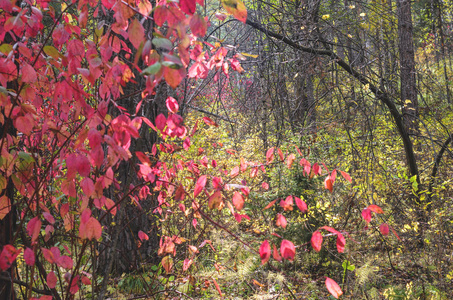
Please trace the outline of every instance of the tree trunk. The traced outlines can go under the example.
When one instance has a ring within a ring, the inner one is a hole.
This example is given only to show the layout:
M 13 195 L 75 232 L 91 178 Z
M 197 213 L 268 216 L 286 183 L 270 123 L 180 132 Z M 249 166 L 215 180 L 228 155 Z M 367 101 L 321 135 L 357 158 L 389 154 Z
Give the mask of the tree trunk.
M 398 29 L 399 39 L 400 63 L 400 71 L 401 99 L 403 107 L 402 111 L 403 115 L 404 124 L 408 132 L 413 135 L 419 133 L 418 124 L 418 103 L 416 85 L 416 78 L 414 53 L 413 30 L 411 11 L 411 4 L 410 0 L 397 0 Z

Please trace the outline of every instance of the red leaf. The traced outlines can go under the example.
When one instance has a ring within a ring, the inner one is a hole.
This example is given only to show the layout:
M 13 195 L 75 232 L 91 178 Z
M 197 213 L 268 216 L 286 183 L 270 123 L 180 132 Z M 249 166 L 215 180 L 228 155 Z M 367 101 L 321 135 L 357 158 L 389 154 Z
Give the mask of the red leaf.
M 161 5 L 157 6 L 154 12 L 154 19 L 156 23 L 159 27 L 163 25 L 167 18 L 167 8 L 164 6 Z
M 92 240 L 93 238 L 97 240 L 101 237 L 102 233 L 102 228 L 99 222 L 99 221 L 92 217 L 89 217 L 87 221 L 85 222 L 82 220 L 79 227 L 79 237 L 83 239 L 87 239 Z M 88 210 L 90 209 L 85 209 Z
M 248 220 L 250 220 L 250 217 L 248 215 L 242 214 L 234 213 L 234 216 L 237 222 L 240 223 L 242 220 L 244 218 Z
M 175 69 L 169 67 L 165 67 L 164 70 L 164 76 L 165 80 L 168 84 L 168 85 L 174 89 L 179 85 L 186 75 L 186 70 L 185 68 Z
M 0 197 L 0 220 L 1 220 L 9 213 L 11 209 L 11 205 L 10 201 L 8 197 L 4 195 Z M 6 184 L 5 182 L 5 186 L 6 188 Z M 5 181 L 6 183 L 6 180 Z M 2 189 L 3 191 L 3 188 Z
M 189 137 L 187 137 L 183 142 L 183 147 L 186 151 L 190 148 L 191 142 Z
M 302 158 L 299 163 L 300 165 L 304 167 L 304 171 L 307 176 L 310 174 L 311 166 L 310 161 L 309 163 L 306 159 Z
M 46 220 L 51 224 L 54 224 L 55 223 L 55 219 L 54 218 L 51 214 L 47 212 L 43 212 L 43 215 Z
M 198 179 L 194 189 L 194 198 L 196 198 L 201 192 L 204 188 L 206 184 L 207 178 L 207 176 L 205 175 L 203 175 L 198 178 Z
M 330 178 L 331 176 L 332 184 L 333 184 L 335 183 L 336 177 L 337 172 L 335 168 L 331 173 Z
M 41 227 L 41 222 L 38 217 L 33 217 L 35 218 L 31 219 L 27 225 L 27 232 L 31 238 L 33 244 L 34 241 L 35 242 L 39 235 Z
M 333 188 L 333 183 L 331 178 L 329 174 L 325 179 L 324 184 L 326 189 L 328 189 L 332 194 Z
M 41 248 L 41 250 L 45 259 L 51 264 L 55 263 L 55 259 L 54 255 L 51 250 L 45 248 Z
M 95 192 L 95 186 L 92 179 L 88 178 L 84 178 L 81 182 L 80 185 L 84 194 L 89 197 L 93 195 Z
M 389 233 L 389 228 L 388 224 L 384 223 L 380 225 L 380 231 L 382 235 L 387 236 Z
M 145 37 L 144 33 L 144 29 L 142 25 L 138 20 L 139 19 L 133 19 L 130 24 L 128 30 L 129 39 L 133 46 L 137 49 L 139 48 L 141 43 L 143 42 Z
M 196 0 L 179 0 L 179 5 L 182 11 L 189 15 L 193 15 L 196 9 Z
M 72 269 L 73 265 L 73 261 L 71 257 L 64 255 L 62 256 L 60 256 L 57 260 L 56 258 L 56 263 L 61 267 L 65 269 Z
M 20 68 L 22 76 L 22 81 L 25 83 L 32 83 L 37 81 L 37 74 L 33 67 L 30 65 L 26 63 L 22 63 Z
M 327 288 L 331 295 L 337 299 L 343 294 L 343 293 L 340 287 L 335 281 L 328 277 L 326 277 L 326 279 L 325 283 Z
M 28 248 L 26 248 L 24 252 L 24 259 L 26 264 L 30 266 L 33 266 L 35 263 L 35 255 L 32 249 Z
M 297 197 L 295 197 L 295 201 L 297 206 L 302 213 L 306 213 L 308 210 L 307 204 L 305 203 L 306 202 Z
M 293 243 L 287 240 L 282 240 L 280 250 L 281 254 L 283 258 L 288 260 L 293 261 L 295 254 L 295 247 Z
M 269 184 L 265 182 L 262 183 L 262 187 L 264 190 L 268 190 L 269 188 Z
M 278 261 L 281 262 L 282 260 L 282 258 L 277 249 L 275 245 L 273 245 L 273 258 Z
M 280 161 L 283 161 L 284 160 L 284 156 L 282 151 L 279 147 L 277 150 L 278 156 L 279 154 Z
M 215 279 L 213 277 L 213 282 L 216 288 L 216 289 L 222 299 L 223 296 L 219 286 Z
M 314 163 L 312 169 L 313 169 L 313 173 L 316 175 L 320 175 L 321 173 L 321 169 L 319 165 L 317 164 L 319 163 Z
M 382 214 L 384 213 L 382 209 L 378 206 L 373 204 L 369 206 L 368 205 L 368 209 L 378 214 Z
M 219 125 L 211 119 L 208 117 L 203 117 L 203 121 L 206 122 L 204 123 L 210 126 L 213 126 L 218 127 Z
M 344 236 L 340 233 L 338 233 L 336 242 L 337 250 L 339 253 L 343 253 L 344 251 L 346 241 L 345 240 Z
M 2 251 L 0 254 L 0 269 L 4 271 L 10 268 L 12 264 L 20 253 L 21 251 L 20 249 L 16 249 L 14 246 L 10 245 L 4 245 Z
M 285 210 L 283 211 L 292 211 L 293 209 L 293 196 L 289 195 L 285 200 L 281 200 L 280 202 L 280 206 Z
M 270 259 L 271 253 L 270 246 L 268 240 L 265 240 L 260 247 L 259 252 L 261 260 L 262 260 L 262 264 L 264 264 Z
M 233 195 L 233 201 L 232 199 L 233 204 L 238 211 L 242 210 L 244 206 L 244 199 L 241 193 L 236 191 Z
M 319 229 L 323 229 L 328 231 L 334 234 L 339 234 L 339 232 L 333 228 L 328 226 L 323 226 Z
M 352 180 L 349 174 L 345 172 L 341 171 L 340 172 L 344 179 L 350 182 L 351 184 L 352 182 Z
M 91 280 L 86 276 L 82 276 L 81 282 L 85 285 L 91 285 Z
M 78 286 L 79 277 L 81 276 L 77 275 L 73 278 L 73 280 L 71 284 L 70 290 L 69 290 L 72 295 L 76 294 L 79 289 L 79 284 Z
M 172 97 L 168 97 L 166 100 L 166 104 L 167 108 L 170 112 L 174 114 L 177 113 L 178 109 L 179 109 L 179 105 L 177 101 Z
M 222 192 L 218 190 L 217 190 L 209 197 L 208 206 L 211 210 L 216 208 L 219 210 L 220 210 L 224 207 L 224 203 L 222 199 Z
M 163 131 L 166 125 L 166 118 L 163 114 L 159 114 L 155 119 L 156 127 L 158 130 Z
M 276 226 L 284 228 L 286 228 L 287 225 L 287 221 L 285 217 L 281 214 L 277 214 L 276 221 Z
M 263 210 L 269 209 L 271 207 L 275 204 L 278 199 L 271 201 Z
M 52 289 L 55 288 L 57 282 L 57 278 L 54 272 L 52 271 L 48 273 L 46 278 L 48 287 Z
M 75 162 L 76 166 L 75 167 L 77 171 L 82 177 L 86 177 L 89 176 L 90 170 L 91 168 L 90 163 L 87 157 L 83 155 L 77 155 L 76 158 Z
M 266 153 L 266 161 L 268 164 L 272 162 L 274 159 L 274 147 L 273 147 L 269 149 L 268 150 Z
M 313 248 L 316 252 L 319 252 L 321 249 L 322 245 L 323 237 L 320 231 L 316 230 L 312 235 L 311 241 L 310 242 Z
M 369 223 L 371 220 L 371 210 L 367 208 L 366 208 L 362 210 L 361 214 L 364 219 L 367 222 L 365 223 Z
M 145 240 L 149 240 L 149 236 L 147 234 L 140 230 L 138 233 L 138 236 L 141 241 Z
M 200 37 L 204 37 L 206 34 L 207 29 L 207 25 L 205 19 L 199 15 L 197 14 L 196 14 L 192 16 L 192 17 L 189 24 L 191 30 L 194 35 Z

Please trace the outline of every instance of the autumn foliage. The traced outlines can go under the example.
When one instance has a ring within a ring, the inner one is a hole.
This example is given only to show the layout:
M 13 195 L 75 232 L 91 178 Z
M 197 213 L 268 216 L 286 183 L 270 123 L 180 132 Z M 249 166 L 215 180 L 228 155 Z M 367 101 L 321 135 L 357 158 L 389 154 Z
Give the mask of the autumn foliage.
M 321 177 L 324 181 L 324 188 L 332 194 L 339 172 L 345 181 L 352 182 L 347 172 L 335 169 L 331 171 L 321 163 L 310 163 L 295 146 L 289 154 L 278 148 L 269 148 L 263 161 L 247 161 L 243 158 L 231 169 L 224 169 L 208 157 L 202 157 L 198 163 L 191 160 L 166 161 L 161 157 L 190 149 L 193 136 L 197 134 L 197 126 L 218 126 L 209 116 L 202 119 L 189 129 L 180 114 L 178 100 L 169 96 L 165 103 L 167 111 L 151 119 L 142 113 L 141 106 L 153 98 L 159 85 L 166 84 L 176 90 L 186 78 L 203 79 L 213 72 L 215 80 L 232 72 L 243 72 L 237 55 L 221 45 L 213 45 L 203 40 L 209 25 L 207 18 L 200 14 L 204 0 L 160 1 L 153 6 L 149 0 L 126 1 L 106 0 L 61 2 L 57 9 L 54 1 L 30 1 L 22 6 L 12 0 L 0 0 L 0 118 L 1 130 L 0 190 L 0 220 L 15 223 L 1 246 L 0 269 L 16 279 L 11 267 L 23 258 L 20 277 L 25 282 L 27 298 L 54 299 L 70 299 L 84 286 L 92 285 L 93 270 L 85 258 L 95 252 L 94 245 L 105 237 L 105 229 L 112 225 L 102 221 L 108 216 L 115 216 L 128 202 L 140 209 L 140 203 L 149 197 L 158 197 L 158 206 L 152 211 L 164 220 L 171 213 L 178 213 L 197 231 L 199 222 L 208 222 L 230 232 L 212 219 L 211 214 L 217 211 L 225 211 L 224 218 L 234 218 L 238 223 L 252 217 L 243 210 L 249 200 L 250 191 L 269 188 L 266 182 L 257 187 L 250 187 L 241 179 L 260 177 L 276 164 L 289 168 L 301 168 L 307 178 Z M 188 271 L 194 262 L 193 256 L 204 246 L 214 248 L 210 240 L 199 246 L 187 244 L 183 238 L 176 236 L 160 236 L 159 261 L 168 274 L 176 267 Z M 282 237 L 277 245 L 266 239 L 254 244 L 245 243 L 265 264 L 271 261 L 293 261 L 297 255 L 297 245 Z M 311 208 L 297 195 L 288 195 L 283 199 L 276 199 L 263 208 L 279 207 L 274 219 L 276 226 L 285 229 L 288 221 L 284 215 L 293 212 L 304 215 Z M 323 248 L 323 239 L 335 236 L 338 254 L 344 252 L 346 245 L 345 233 L 323 225 L 311 234 L 311 247 L 318 252 Z M 135 111 L 128 111 L 118 103 L 127 87 L 139 81 L 144 83 Z M 160 138 L 149 153 L 133 150 L 132 144 L 146 131 L 151 131 Z M 126 186 L 117 179 L 120 164 L 135 164 L 138 184 Z M 243 23 L 248 19 L 245 4 L 238 0 L 222 1 L 224 9 Z M 362 217 L 369 224 L 374 214 L 383 214 L 382 209 L 375 204 L 362 210 Z M 328 277 L 325 282 L 328 291 L 337 299 L 342 293 L 339 285 Z M 152 233 L 140 230 L 137 234 L 137 241 L 146 242 Z M 32 288 L 35 282 L 28 272 L 40 275 L 39 292 Z M 185 257 L 183 265 L 176 265 L 173 259 L 179 250 Z M 389 235 L 389 225 L 383 223 L 379 228 L 383 235 Z M 222 287 L 212 278 L 217 292 L 222 296 Z M 95 21 L 109 18 L 109 23 Z M 220 20 L 227 15 L 217 15 Z

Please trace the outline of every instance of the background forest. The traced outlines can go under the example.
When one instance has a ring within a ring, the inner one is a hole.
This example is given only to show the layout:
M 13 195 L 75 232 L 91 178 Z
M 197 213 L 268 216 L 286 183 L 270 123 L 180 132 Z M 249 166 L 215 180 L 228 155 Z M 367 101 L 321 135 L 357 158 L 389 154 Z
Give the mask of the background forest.
M 0 0 L 0 191 L 0 299 L 391 299 L 451 299 L 453 274 L 453 188 L 452 104 L 453 2 L 436 0 L 333 1 L 315 0 L 262 1 L 144 0 L 24 1 Z

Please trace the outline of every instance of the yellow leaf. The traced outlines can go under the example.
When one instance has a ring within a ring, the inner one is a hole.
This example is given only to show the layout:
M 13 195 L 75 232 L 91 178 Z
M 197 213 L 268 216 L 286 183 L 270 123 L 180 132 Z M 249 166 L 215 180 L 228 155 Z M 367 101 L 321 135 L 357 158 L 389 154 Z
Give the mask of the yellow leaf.
M 245 23 L 247 19 L 247 10 L 245 6 L 241 0 L 222 0 L 222 4 L 226 11 L 231 14 L 237 19 L 242 22 Z
M 242 52 L 240 53 L 244 56 L 255 58 L 256 58 L 259 56 L 257 55 L 246 53 Z

